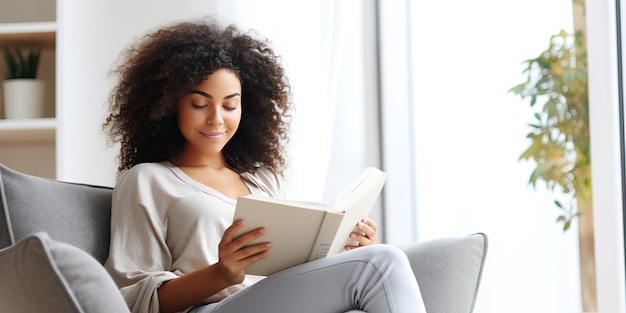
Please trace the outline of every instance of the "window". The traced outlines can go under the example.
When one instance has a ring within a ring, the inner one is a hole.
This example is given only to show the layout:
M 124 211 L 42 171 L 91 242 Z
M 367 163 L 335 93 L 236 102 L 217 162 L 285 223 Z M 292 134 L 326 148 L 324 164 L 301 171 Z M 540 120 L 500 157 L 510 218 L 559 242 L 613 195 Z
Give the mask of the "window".
M 587 1 L 587 14 L 589 75 L 590 116 L 590 130 L 592 146 L 592 155 L 594 199 L 596 231 L 596 245 L 599 312 L 626 312 L 625 296 L 624 253 L 624 137 L 624 85 L 624 33 L 624 11 L 620 0 L 608 0 L 604 1 Z
M 402 165 L 413 170 L 413 194 L 416 235 L 418 240 L 480 232 L 486 232 L 490 239 L 490 249 L 476 308 L 476 312 L 581 312 L 582 306 L 577 228 L 574 224 L 566 233 L 555 221 L 560 212 L 553 201 L 560 197 L 541 184 L 534 188 L 527 183 L 535 164 L 517 160 L 530 143 L 526 137 L 534 112 L 527 99 L 521 99 L 508 91 L 514 86 L 524 81 L 522 61 L 539 56 L 548 46 L 550 37 L 562 30 L 573 32 L 572 1 L 497 1 L 493 0 L 440 2 L 414 0 L 403 3 L 410 15 L 405 17 L 390 14 L 393 4 L 381 1 L 381 29 L 385 35 L 391 36 L 398 31 L 385 22 L 397 23 L 400 17 L 405 19 L 408 31 L 407 63 L 411 70 L 408 74 L 386 74 L 395 77 L 404 75 L 410 87 L 405 91 L 414 119 L 410 126 L 415 132 L 400 140 L 414 144 L 413 159 Z M 386 212 L 386 229 L 394 232 L 396 223 L 407 223 Z M 387 68 L 384 49 L 391 47 L 381 44 L 383 73 Z M 395 104 L 383 101 L 383 113 Z M 389 145 L 388 137 L 384 137 L 383 146 Z M 394 206 L 386 206 L 385 210 L 396 210 Z M 382 132 L 389 132 L 386 124 Z M 384 155 L 394 154 L 393 149 Z M 382 93 L 388 92 L 383 85 Z

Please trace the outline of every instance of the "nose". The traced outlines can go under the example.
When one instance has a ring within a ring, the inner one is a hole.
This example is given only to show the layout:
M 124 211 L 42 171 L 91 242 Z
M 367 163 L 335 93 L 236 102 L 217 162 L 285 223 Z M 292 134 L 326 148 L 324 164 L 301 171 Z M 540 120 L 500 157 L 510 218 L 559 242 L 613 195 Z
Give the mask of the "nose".
M 216 110 L 207 116 L 206 123 L 209 125 L 214 125 L 214 126 L 223 124 L 223 120 L 222 115 L 219 109 L 217 110 Z

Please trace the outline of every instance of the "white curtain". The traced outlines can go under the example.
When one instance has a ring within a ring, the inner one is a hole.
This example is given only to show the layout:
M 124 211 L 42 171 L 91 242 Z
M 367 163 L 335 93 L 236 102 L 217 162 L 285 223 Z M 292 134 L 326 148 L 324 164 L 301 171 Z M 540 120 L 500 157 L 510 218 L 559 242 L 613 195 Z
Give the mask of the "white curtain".
M 292 126 L 292 134 L 288 151 L 291 165 L 287 174 L 286 193 L 289 198 L 332 203 L 336 194 L 343 185 L 358 175 L 367 163 L 365 148 L 365 124 L 364 55 L 362 23 L 363 1 L 297 1 L 281 0 L 261 1 L 239 0 L 219 0 L 218 5 L 218 16 L 224 21 L 234 23 L 244 29 L 253 29 L 272 41 L 272 46 L 281 57 L 291 84 L 296 109 Z

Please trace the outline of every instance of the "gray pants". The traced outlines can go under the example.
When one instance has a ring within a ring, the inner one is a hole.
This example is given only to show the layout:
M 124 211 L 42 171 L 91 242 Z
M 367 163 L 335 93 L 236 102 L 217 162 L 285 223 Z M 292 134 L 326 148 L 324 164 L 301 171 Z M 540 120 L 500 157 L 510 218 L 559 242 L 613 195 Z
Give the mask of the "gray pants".
M 420 292 L 406 255 L 396 247 L 381 244 L 356 249 L 331 257 L 311 262 L 285 270 L 270 276 L 245 289 L 219 302 L 196 307 L 189 312 L 198 313 L 241 313 L 245 312 L 274 313 L 290 312 L 307 313 L 338 313 L 351 311 L 380 313 L 389 312 L 425 312 Z

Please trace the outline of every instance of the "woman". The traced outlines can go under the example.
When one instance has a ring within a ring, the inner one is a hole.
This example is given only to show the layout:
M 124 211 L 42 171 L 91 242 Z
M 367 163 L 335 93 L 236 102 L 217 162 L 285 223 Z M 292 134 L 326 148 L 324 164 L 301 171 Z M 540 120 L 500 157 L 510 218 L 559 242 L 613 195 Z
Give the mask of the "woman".
M 419 290 L 405 255 L 398 249 L 377 243 L 375 222 L 365 218 L 356 224 L 362 232 L 351 234 L 358 244 L 345 248 L 352 251 L 285 270 L 266 278 L 246 275 L 246 267 L 271 253 L 271 242 L 247 246 L 249 242 L 264 235 L 264 227 L 234 238 L 245 221 L 232 221 L 237 197 L 251 193 L 281 197 L 281 176 L 286 166 L 286 158 L 283 154 L 289 130 L 290 94 L 289 85 L 278 59 L 266 41 L 239 31 L 233 26 L 223 27 L 216 21 L 205 19 L 174 24 L 152 31 L 126 50 L 117 69 L 119 81 L 111 93 L 110 113 L 104 125 L 112 141 L 121 143 L 119 177 L 113 195 L 110 254 L 105 266 L 116 282 L 133 312 L 295 312 L 341 312 L 357 309 L 372 312 L 406 312 L 422 305 Z

